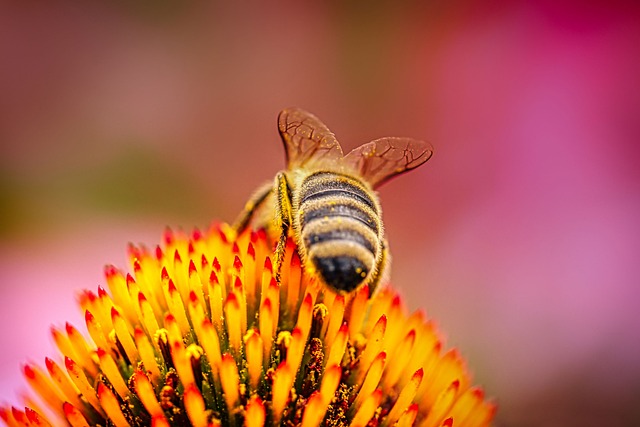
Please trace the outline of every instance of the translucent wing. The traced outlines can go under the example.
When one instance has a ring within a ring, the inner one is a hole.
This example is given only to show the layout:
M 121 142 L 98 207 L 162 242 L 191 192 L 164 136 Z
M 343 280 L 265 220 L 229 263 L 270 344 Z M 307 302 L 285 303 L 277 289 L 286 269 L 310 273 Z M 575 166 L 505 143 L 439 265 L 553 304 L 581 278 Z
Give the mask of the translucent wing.
M 397 175 L 415 168 L 426 162 L 433 155 L 433 148 L 430 143 L 407 138 L 399 138 L 389 137 L 375 140 L 359 147 L 348 153 L 344 159 L 344 164 L 355 169 L 356 172 L 374 187 L 378 186 Z
M 296 108 L 284 109 L 279 115 L 278 120 L 279 131 L 285 147 L 287 165 L 289 169 L 303 166 L 312 160 L 315 162 L 342 158 L 343 152 L 333 133 L 314 115 L 301 109 Z

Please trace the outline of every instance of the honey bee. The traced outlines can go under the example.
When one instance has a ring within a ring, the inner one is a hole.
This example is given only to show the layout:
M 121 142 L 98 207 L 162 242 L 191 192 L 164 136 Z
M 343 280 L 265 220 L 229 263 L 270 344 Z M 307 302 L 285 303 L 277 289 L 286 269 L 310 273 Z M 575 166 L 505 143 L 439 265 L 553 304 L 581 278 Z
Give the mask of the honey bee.
M 284 256 L 286 242 L 291 230 L 305 270 L 335 292 L 348 294 L 366 283 L 373 293 L 389 262 L 389 257 L 383 227 L 380 202 L 374 189 L 395 176 L 415 168 L 426 162 L 433 154 L 432 146 L 428 143 L 407 138 L 381 138 L 358 147 L 345 156 L 333 133 L 316 116 L 297 108 L 282 110 L 278 118 L 278 128 L 285 147 L 287 169 L 278 173 L 274 181 L 260 188 L 250 199 L 234 224 L 235 230 L 239 233 L 245 229 L 259 210 L 270 206 L 266 213 L 275 213 L 275 223 L 279 234 L 275 255 L 275 268 L 277 281 Z

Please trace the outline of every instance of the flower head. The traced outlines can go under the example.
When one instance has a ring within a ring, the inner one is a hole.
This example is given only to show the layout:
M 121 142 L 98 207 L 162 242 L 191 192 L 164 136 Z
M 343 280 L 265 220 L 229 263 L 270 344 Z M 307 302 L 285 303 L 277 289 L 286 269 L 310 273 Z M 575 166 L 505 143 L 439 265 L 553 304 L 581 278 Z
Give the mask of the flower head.
M 318 285 L 312 276 L 304 273 L 294 242 L 288 243 L 279 283 L 275 279 L 271 261 L 273 253 L 264 231 L 250 231 L 235 238 L 227 225 L 221 224 L 204 233 L 196 230 L 189 236 L 181 232 L 166 231 L 163 244 L 152 251 L 143 247 L 129 246 L 130 274 L 108 265 L 105 270 L 107 289 L 82 292 L 79 302 L 84 312 L 89 340 L 69 323 L 62 329 L 52 328 L 52 335 L 62 357 L 45 360 L 45 369 L 31 364 L 24 366 L 24 375 L 42 404 L 28 396 L 25 411 L 12 407 L 0 407 L 0 416 L 8 426 L 46 425 L 185 426 L 204 427 L 220 425 L 257 427 L 265 425 L 340 426 L 488 426 L 495 412 L 495 405 L 485 402 L 482 390 L 473 387 L 461 357 L 456 350 L 444 351 L 437 332 L 421 311 L 408 315 L 399 296 L 388 286 L 370 296 L 366 286 L 349 295 L 336 294 Z

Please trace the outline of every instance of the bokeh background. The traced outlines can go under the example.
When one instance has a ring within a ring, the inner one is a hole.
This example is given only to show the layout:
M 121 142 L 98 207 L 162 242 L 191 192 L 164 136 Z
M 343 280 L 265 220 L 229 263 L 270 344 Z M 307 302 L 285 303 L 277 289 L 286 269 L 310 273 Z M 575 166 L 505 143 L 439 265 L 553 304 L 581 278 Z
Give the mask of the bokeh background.
M 232 220 L 254 188 L 283 167 L 283 153 L 274 121 L 283 107 L 300 106 L 317 114 L 334 130 L 347 149 L 381 136 L 409 136 L 431 140 L 437 152 L 427 165 L 380 189 L 393 259 L 393 279 L 412 309 L 422 307 L 437 320 L 450 345 L 459 346 L 476 378 L 500 404 L 497 426 L 640 426 L 640 235 L 638 225 L 640 214 L 640 13 L 634 2 L 548 2 L 417 1 L 391 5 L 381 2 L 311 2 L 179 4 L 170 1 L 81 4 L 2 2 L 0 20 L 0 401 L 18 403 L 17 394 L 25 388 L 19 368 L 26 359 L 43 364 L 44 356 L 54 354 L 48 326 L 85 323 L 74 302 L 77 290 L 103 284 L 102 267 L 106 262 L 124 266 L 127 242 L 157 243 L 166 224 L 176 228 L 206 227 L 213 218 Z

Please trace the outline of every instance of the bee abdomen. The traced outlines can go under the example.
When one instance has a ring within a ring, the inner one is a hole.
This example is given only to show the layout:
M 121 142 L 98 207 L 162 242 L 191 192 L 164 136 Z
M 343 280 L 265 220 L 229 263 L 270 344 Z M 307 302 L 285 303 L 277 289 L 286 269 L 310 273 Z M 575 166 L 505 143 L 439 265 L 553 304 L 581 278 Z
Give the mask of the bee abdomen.
M 325 283 L 335 289 L 348 292 L 357 288 L 375 267 L 377 255 L 380 250 L 380 228 L 376 204 L 369 195 L 359 184 L 346 177 L 330 173 L 318 173 L 307 178 L 301 187 L 299 210 L 302 241 L 306 249 L 307 257 L 314 265 L 319 275 Z

